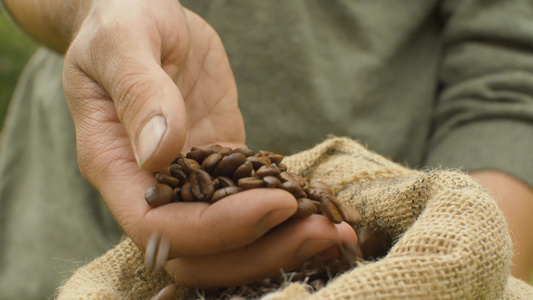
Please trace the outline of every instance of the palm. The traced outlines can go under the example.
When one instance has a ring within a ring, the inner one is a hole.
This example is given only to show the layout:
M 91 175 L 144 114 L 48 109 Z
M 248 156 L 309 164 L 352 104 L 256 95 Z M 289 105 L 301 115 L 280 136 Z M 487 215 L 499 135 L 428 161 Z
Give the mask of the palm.
M 203 145 L 218 142 L 236 144 L 244 144 L 244 127 L 239 109 L 237 105 L 237 90 L 232 72 L 223 45 L 215 31 L 202 19 L 193 13 L 187 13 L 192 40 L 188 58 L 176 81 L 185 101 L 188 120 L 188 137 L 185 148 L 189 148 L 196 145 Z

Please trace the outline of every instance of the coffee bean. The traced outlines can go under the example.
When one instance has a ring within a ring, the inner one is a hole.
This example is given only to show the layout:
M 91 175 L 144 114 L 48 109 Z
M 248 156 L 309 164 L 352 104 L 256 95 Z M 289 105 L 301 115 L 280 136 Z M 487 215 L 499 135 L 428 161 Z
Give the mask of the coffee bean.
M 344 221 L 346 222 L 353 227 L 359 225 L 362 221 L 362 219 L 360 213 L 353 207 L 347 204 L 342 204 L 341 206 L 343 210 Z
M 260 156 L 254 155 L 256 156 L 251 156 L 246 158 L 246 160 L 250 162 L 255 170 L 259 169 L 261 166 L 266 165 L 270 165 L 271 163 L 267 156 Z
M 321 181 L 314 181 L 310 184 L 309 188 L 315 188 L 321 190 L 330 195 L 334 195 L 334 193 L 330 186 L 327 184 Z
M 159 183 L 154 186 L 148 189 L 145 194 L 145 199 L 149 205 L 155 207 L 163 205 L 171 202 L 174 196 L 173 190 L 169 185 Z
M 308 197 L 313 200 L 321 201 L 323 199 L 329 196 L 334 196 L 334 194 L 332 190 L 325 183 L 318 181 L 313 181 L 309 186 L 307 190 Z
M 283 157 L 283 155 L 274 153 L 269 151 L 261 150 L 258 153 L 263 155 L 269 158 L 270 162 L 274 164 L 278 164 L 282 161 Z
M 265 182 L 263 179 L 254 177 L 246 177 L 238 180 L 238 185 L 241 189 L 246 190 L 257 188 L 261 188 L 265 186 Z
M 247 157 L 255 155 L 254 151 L 248 148 L 237 148 L 232 150 L 232 153 L 241 153 Z
M 181 168 L 186 174 L 190 174 L 194 169 L 199 169 L 200 167 L 199 163 L 196 161 L 192 159 L 184 157 L 182 157 L 177 160 L 177 164 L 181 166 Z
M 283 189 L 290 193 L 296 198 L 308 197 L 307 196 L 306 194 L 298 183 L 299 182 L 293 181 L 284 181 L 286 182 L 282 182 L 281 187 Z
M 231 186 L 236 186 L 235 182 L 228 177 L 222 176 L 218 176 L 214 181 L 214 185 L 215 189 L 218 189 Z
M 285 164 L 281 163 L 278 163 L 276 164 L 278 168 L 279 168 L 281 172 L 283 172 L 287 171 L 287 166 Z
M 236 186 L 229 186 L 216 190 L 214 193 L 211 199 L 211 203 L 212 203 L 216 202 L 225 197 L 230 195 L 235 194 L 241 191 L 242 191 L 242 189 Z
M 264 176 L 263 179 L 265 183 L 267 188 L 278 188 L 281 186 L 281 182 L 277 177 L 273 176 Z
M 296 213 L 292 216 L 293 218 L 300 219 L 306 218 L 316 213 L 317 211 L 316 207 L 312 201 L 312 200 L 305 198 L 298 198 L 297 200 L 297 204 L 298 204 Z
M 313 200 L 311 200 L 316 207 L 317 210 L 317 214 L 323 214 L 322 211 L 322 205 L 321 201 Z
M 190 182 L 186 182 L 182 187 L 181 190 L 181 194 L 180 194 L 182 201 L 187 202 L 192 202 L 194 201 L 194 197 L 191 190 L 191 186 Z
M 169 166 L 169 171 L 171 176 L 176 178 L 179 179 L 182 184 L 186 182 L 188 178 L 188 176 L 182 169 L 180 165 L 176 163 Z
M 331 197 L 327 197 L 322 200 L 322 212 L 331 222 L 336 224 L 341 223 L 344 219 L 342 208 L 340 204 L 335 198 Z
M 252 163 L 248 161 L 245 161 L 244 163 L 237 168 L 233 174 L 233 178 L 236 180 L 238 180 L 245 177 L 252 177 L 254 171 Z
M 206 149 L 204 149 L 193 147 L 193 150 L 192 148 L 190 153 L 189 151 L 186 155 L 186 157 L 194 160 L 200 164 L 202 164 L 205 158 L 206 158 L 213 153 L 213 151 Z
M 263 178 L 267 176 L 272 176 L 276 177 L 280 175 L 281 171 L 278 168 L 271 165 L 263 165 L 255 172 L 255 176 L 262 178 Z
M 191 171 L 189 176 L 189 180 L 191 187 L 191 193 L 193 194 L 194 198 L 200 201 L 209 201 L 213 195 L 214 191 L 214 183 L 210 175 L 205 171 L 201 169 L 195 169 Z
M 246 160 L 246 157 L 241 153 L 231 153 L 223 158 L 213 171 L 213 173 L 217 176 L 230 176 L 235 172 L 237 168 L 243 164 Z
M 280 173 L 279 177 L 282 182 L 290 181 L 294 181 L 298 183 L 300 186 L 304 186 L 302 185 L 301 184 L 301 177 L 297 175 L 294 173 L 287 171 L 285 171 Z
M 173 188 L 180 186 L 180 180 L 176 178 L 169 175 L 164 174 L 160 173 L 157 173 L 156 176 L 156 180 L 160 183 L 168 185 Z
M 215 167 L 219 164 L 223 157 L 220 153 L 213 153 L 204 159 L 201 165 L 202 169 L 206 170 L 208 172 L 212 171 Z
M 214 145 L 210 145 L 208 149 L 215 153 L 218 153 L 222 155 L 222 156 L 226 156 L 232 153 L 232 149 L 228 147 L 224 147 L 220 145 L 216 144 Z

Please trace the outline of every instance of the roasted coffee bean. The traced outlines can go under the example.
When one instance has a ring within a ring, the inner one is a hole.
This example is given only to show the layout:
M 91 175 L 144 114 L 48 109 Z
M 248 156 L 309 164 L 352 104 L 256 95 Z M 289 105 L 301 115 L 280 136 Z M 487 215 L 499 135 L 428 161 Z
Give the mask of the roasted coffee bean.
M 279 177 L 282 182 L 291 181 L 297 182 L 300 186 L 303 186 L 299 183 L 301 183 L 301 177 L 289 171 L 285 171 L 280 173 Z
M 205 158 L 206 158 L 213 153 L 213 151 L 208 149 L 204 149 L 193 147 L 193 150 L 192 148 L 190 153 L 189 151 L 186 155 L 186 157 L 194 160 L 200 164 L 202 164 Z
M 169 171 L 171 176 L 176 178 L 179 179 L 182 184 L 186 182 L 188 178 L 188 175 L 184 172 L 179 164 L 176 163 L 169 166 Z
M 223 158 L 223 156 L 219 153 L 213 153 L 204 159 L 201 165 L 202 169 L 206 170 L 208 172 L 212 171 L 220 162 Z
M 311 200 L 314 204 L 315 205 L 317 210 L 317 214 L 322 214 L 322 205 L 321 201 L 313 200 Z
M 159 183 L 154 186 L 148 189 L 145 194 L 145 199 L 149 205 L 155 207 L 163 205 L 171 202 L 174 196 L 172 188 L 165 184 Z
M 246 161 L 246 157 L 241 153 L 231 153 L 223 158 L 213 171 L 213 173 L 217 176 L 230 176 L 235 172 L 237 168 L 243 164 Z
M 235 182 L 228 177 L 222 176 L 218 176 L 214 181 L 214 185 L 215 189 L 218 189 L 231 186 L 236 186 Z
M 187 202 L 192 202 L 194 201 L 194 197 L 191 190 L 191 183 L 189 182 L 187 182 L 182 186 L 181 190 L 181 194 L 180 194 L 182 201 Z
M 277 163 L 276 166 L 281 170 L 279 171 L 283 172 L 287 171 L 287 166 L 285 164 L 281 163 Z
M 192 159 L 188 158 L 182 156 L 182 157 L 177 160 L 177 164 L 181 166 L 181 169 L 187 174 L 189 174 L 193 171 L 191 170 L 199 169 L 200 167 L 199 163 L 196 161 Z
M 331 222 L 336 224 L 341 223 L 344 219 L 342 207 L 338 201 L 335 198 L 331 197 L 326 197 L 326 198 L 322 200 L 322 212 Z
M 222 155 L 222 156 L 226 156 L 232 153 L 232 149 L 228 147 L 221 146 L 221 145 L 216 144 L 208 147 L 208 149 L 212 151 L 214 153 L 218 153 Z
M 330 187 L 326 184 L 322 182 L 318 181 L 313 181 L 309 186 L 307 190 L 307 192 L 309 199 L 320 201 L 325 198 L 329 196 L 334 196 L 334 194 Z
M 248 161 L 245 162 L 237 168 L 233 174 L 233 178 L 238 181 L 240 179 L 246 177 L 252 177 L 254 173 L 253 174 L 254 171 L 252 163 Z
M 241 153 L 247 157 L 255 155 L 254 151 L 248 148 L 237 148 L 232 150 L 232 153 Z
M 195 169 L 191 171 L 189 176 L 189 180 L 191 187 L 191 193 L 193 194 L 194 198 L 200 201 L 209 201 L 213 195 L 214 191 L 214 184 L 213 180 L 209 174 L 205 171 L 201 169 Z
M 278 164 L 282 161 L 283 157 L 283 155 L 274 153 L 269 151 L 261 150 L 258 153 L 268 157 L 273 164 Z
M 256 169 L 255 176 L 256 176 L 260 178 L 263 178 L 267 176 L 272 176 L 276 177 L 280 175 L 281 171 L 278 168 L 271 165 L 262 165 L 257 171 Z
M 254 155 L 256 156 L 251 156 L 246 158 L 246 160 L 250 162 L 255 170 L 259 169 L 261 166 L 266 165 L 270 165 L 271 163 L 271 162 L 268 157 L 264 156 L 260 156 Z
M 344 221 L 353 227 L 358 225 L 362 222 L 362 218 L 359 212 L 353 207 L 347 204 L 342 204 L 341 206 L 343 211 Z
M 246 190 L 257 188 L 261 188 L 265 186 L 265 182 L 263 179 L 254 177 L 246 177 L 238 180 L 238 185 L 241 189 Z
M 169 175 L 161 174 L 163 173 L 160 173 L 156 174 L 156 180 L 160 183 L 168 185 L 173 188 L 180 186 L 180 180 L 176 178 Z
M 281 182 L 277 177 L 271 176 L 264 176 L 263 179 L 266 185 L 264 185 L 268 188 L 277 188 L 281 187 Z
M 211 203 L 213 203 L 227 196 L 238 193 L 238 192 L 242 191 L 242 189 L 236 186 L 229 186 L 216 190 L 214 193 L 211 199 Z
M 300 219 L 306 218 L 316 213 L 317 209 L 312 200 L 305 198 L 298 198 L 297 200 L 297 204 L 298 204 L 296 213 L 292 216 L 293 218 Z
M 293 181 L 284 181 L 286 182 L 282 182 L 281 187 L 283 189 L 290 193 L 296 198 L 308 197 L 307 196 L 306 194 L 298 183 L 299 182 Z

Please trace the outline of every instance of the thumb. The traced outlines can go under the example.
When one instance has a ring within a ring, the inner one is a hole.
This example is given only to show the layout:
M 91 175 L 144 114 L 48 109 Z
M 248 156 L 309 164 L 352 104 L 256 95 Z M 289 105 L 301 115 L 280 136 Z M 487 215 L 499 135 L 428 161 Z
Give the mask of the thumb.
M 186 110 L 182 96 L 178 88 L 169 75 L 167 75 L 159 65 L 139 71 L 139 66 L 135 66 L 123 73 L 110 90 L 118 117 L 130 139 L 133 151 L 138 164 L 146 170 L 155 171 L 169 164 L 179 153 L 185 143 L 187 132 Z

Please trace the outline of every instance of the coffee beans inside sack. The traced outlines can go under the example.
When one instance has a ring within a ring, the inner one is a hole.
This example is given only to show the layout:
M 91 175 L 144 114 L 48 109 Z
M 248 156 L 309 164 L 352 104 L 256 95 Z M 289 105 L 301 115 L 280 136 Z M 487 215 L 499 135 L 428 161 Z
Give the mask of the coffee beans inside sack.
M 339 203 L 332 189 L 325 183 L 318 181 L 309 182 L 302 177 L 287 170 L 286 166 L 282 162 L 284 156 L 272 152 L 261 150 L 256 153 L 248 148 L 241 148 L 233 149 L 216 145 L 203 148 L 195 147 L 185 155 L 180 155 L 163 171 L 155 174 L 158 183 L 146 191 L 145 198 L 149 205 L 156 207 L 172 202 L 187 202 L 200 201 L 212 203 L 219 201 L 228 196 L 246 190 L 260 188 L 280 188 L 292 194 L 297 200 L 298 204 L 296 213 L 291 218 L 306 218 L 314 214 L 320 214 L 326 216 L 332 223 L 339 223 L 344 221 L 355 227 L 360 223 L 361 219 L 360 215 L 355 208 Z

